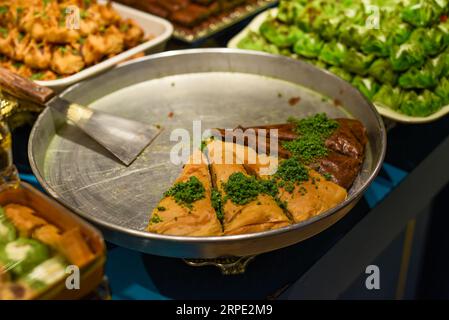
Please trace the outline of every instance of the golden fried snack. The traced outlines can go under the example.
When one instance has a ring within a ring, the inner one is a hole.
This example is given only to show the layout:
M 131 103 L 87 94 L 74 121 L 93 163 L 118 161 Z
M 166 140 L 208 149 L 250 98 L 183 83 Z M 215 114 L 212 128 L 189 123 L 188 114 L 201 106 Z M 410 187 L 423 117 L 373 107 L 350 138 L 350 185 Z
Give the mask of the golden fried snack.
M 24 60 L 25 64 L 32 68 L 39 69 L 48 69 L 52 60 L 52 54 L 50 46 L 46 45 L 42 45 L 35 42 L 35 40 L 31 40 L 29 45 L 26 49 Z
M 47 245 L 53 248 L 57 249 L 61 241 L 62 235 L 61 237 L 61 232 L 57 227 L 53 225 L 48 224 L 43 226 L 42 226 L 33 231 L 32 236 L 34 239 L 38 240 Z
M 110 26 L 105 32 L 103 37 L 104 45 L 104 50 L 103 54 L 107 55 L 116 54 L 117 54 L 123 51 L 124 45 L 124 37 L 122 33 L 114 26 Z
M 27 53 L 27 49 L 30 43 L 31 39 L 29 35 L 22 36 L 16 28 L 13 32 L 16 36 L 14 40 L 14 59 L 18 61 L 24 61 Z
M 104 41 L 102 37 L 98 35 L 89 35 L 84 44 L 82 48 L 82 54 L 84 58 L 86 65 L 91 65 L 96 63 L 100 61 L 104 55 L 105 51 L 105 46 Z
M 77 30 L 73 30 L 67 29 L 64 25 L 64 27 L 55 26 L 46 30 L 45 36 L 45 40 L 48 42 L 59 44 L 65 44 L 74 43 L 80 38 L 80 34 Z
M 286 205 L 287 209 L 296 223 L 302 222 L 320 214 L 330 209 L 335 207 L 346 199 L 347 195 L 347 191 L 338 185 L 330 181 L 328 181 L 321 175 L 312 169 L 309 171 L 310 179 L 307 181 L 295 186 L 295 189 L 291 192 L 286 191 L 285 188 L 279 188 L 279 197 Z
M 0 33 L 0 54 L 2 54 L 10 58 L 14 58 L 14 35 L 12 34 L 7 34 L 7 35 Z
M 132 20 L 128 19 L 120 26 L 120 30 L 125 32 L 124 39 L 126 48 L 131 48 L 137 46 L 142 40 L 144 36 L 143 30 Z
M 78 72 L 83 69 L 85 65 L 82 57 L 77 50 L 67 46 L 65 47 L 59 47 L 53 51 L 53 58 L 51 62 L 51 69 L 55 72 L 59 74 L 69 75 Z
M 209 173 L 207 161 L 200 151 L 194 153 L 187 163 L 184 167 L 180 177 L 176 180 L 175 185 L 181 183 L 188 183 L 194 177 L 197 184 L 201 184 L 203 188 L 203 197 L 191 203 L 181 203 L 176 200 L 176 195 L 172 195 L 164 197 L 153 211 L 147 231 L 155 233 L 183 236 L 218 236 L 222 234 L 222 228 L 212 204 L 211 197 L 211 191 L 212 187 L 210 173 Z
M 285 227 L 291 223 L 288 218 L 272 197 L 266 194 L 260 193 L 254 200 L 242 205 L 234 203 L 231 199 L 227 199 L 223 204 L 223 210 L 224 218 L 223 222 L 225 235 L 241 234 L 265 231 Z M 219 141 L 213 141 L 207 145 L 209 159 L 211 162 L 211 169 L 215 184 L 219 192 L 225 197 L 227 196 L 225 185 L 233 174 L 239 173 L 247 177 L 249 177 L 243 165 L 238 163 L 235 153 L 236 144 L 226 143 Z M 230 164 L 229 159 L 234 159 Z
M 122 19 L 114 9 L 111 3 L 99 4 L 95 1 L 69 0 L 50 1 L 36 0 L 1 0 L 0 5 L 2 9 L 0 24 L 0 59 L 3 66 L 5 56 L 13 60 L 10 64 L 6 64 L 7 69 L 34 80 L 52 80 L 81 71 L 85 67 L 98 63 L 102 60 L 116 55 L 129 48 L 136 46 L 142 41 L 144 34 L 143 30 L 133 21 L 128 19 Z M 65 54 L 58 51 L 61 45 L 69 52 Z M 23 62 L 26 68 L 11 65 Z M 69 28 L 76 25 L 80 28 Z M 73 5 L 77 8 L 68 8 Z
M 32 233 L 35 229 L 48 223 L 42 218 L 36 216 L 34 211 L 27 207 L 16 204 L 9 204 L 4 207 L 5 213 L 7 217 L 13 224 L 18 230 L 21 236 L 26 237 L 30 237 Z
M 293 219 L 295 223 L 307 220 L 324 212 L 336 206 L 345 200 L 347 196 L 347 191 L 342 187 L 328 180 L 323 176 L 314 170 L 309 168 L 309 180 L 294 185 L 294 189 L 287 191 L 285 186 L 279 186 L 279 198 L 286 206 L 287 210 Z M 245 162 L 245 167 L 250 168 L 252 173 L 262 179 L 269 179 L 274 176 L 265 173 L 261 170 L 265 167 L 257 164 L 249 164 Z M 278 159 L 274 158 L 269 163 L 276 163 Z M 265 161 L 267 156 L 263 155 Z M 256 163 L 262 162 L 261 160 Z
M 92 261 L 95 257 L 85 240 L 79 228 L 75 228 L 70 230 L 63 233 L 57 245 L 58 250 L 66 257 L 69 262 L 81 268 L 85 266 Z

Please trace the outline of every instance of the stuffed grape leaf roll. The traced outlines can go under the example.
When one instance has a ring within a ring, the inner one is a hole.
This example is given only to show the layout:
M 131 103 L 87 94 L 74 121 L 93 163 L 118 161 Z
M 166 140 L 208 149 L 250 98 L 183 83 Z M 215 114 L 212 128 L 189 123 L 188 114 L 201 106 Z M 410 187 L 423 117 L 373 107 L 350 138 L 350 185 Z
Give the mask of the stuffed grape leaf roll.
M 253 32 L 251 32 L 239 42 L 237 46 L 241 49 L 260 51 L 262 51 L 274 54 L 279 54 L 280 50 L 274 45 L 267 42 L 267 40 L 257 33 Z
M 374 95 L 373 100 L 372 98 L 373 103 L 377 104 L 396 110 L 399 108 L 402 102 L 402 92 L 400 88 L 396 88 L 391 86 L 391 85 L 386 84 L 381 86 L 378 92 Z
M 344 56 L 341 63 L 344 68 L 349 71 L 363 76 L 367 74 L 370 66 L 374 59 L 374 55 L 370 54 L 371 55 L 366 55 L 357 51 L 351 47 Z
M 377 59 L 377 60 L 373 62 L 368 71 L 368 74 L 375 79 L 381 83 L 386 84 L 395 85 L 397 81 L 398 75 L 393 70 L 390 60 L 386 59 Z
M 328 64 L 335 66 L 341 66 L 342 62 L 346 55 L 348 51 L 347 47 L 343 44 L 339 42 L 333 41 L 334 42 L 327 43 L 324 45 L 320 53 L 319 58 L 322 61 Z
M 449 81 L 446 77 L 442 77 L 444 78 L 441 78 L 439 83 L 435 90 L 435 94 L 439 96 L 441 100 L 443 105 L 448 105 L 449 103 Z
M 375 94 L 376 94 L 380 87 L 378 83 L 373 79 L 369 77 L 368 78 L 364 78 L 359 76 L 357 76 L 352 80 L 352 84 L 364 94 L 367 98 L 371 100 Z
M 420 44 L 418 43 L 408 41 L 401 45 L 393 47 L 390 57 L 391 64 L 394 71 L 404 71 L 408 70 L 411 66 L 419 67 L 423 65 L 425 61 L 425 54 Z
M 414 91 L 408 91 L 404 94 L 403 101 L 401 105 L 400 109 L 403 113 L 411 116 L 420 117 L 425 117 L 437 111 L 442 108 L 442 103 L 441 98 L 432 92 L 428 90 L 424 90 L 420 95 Z
M 443 10 L 435 1 L 431 0 L 410 0 L 407 4 L 402 11 L 401 16 L 404 21 L 409 23 L 417 27 L 425 27 L 429 26 L 434 23 L 437 22 Z
M 281 48 L 287 48 L 293 46 L 299 38 L 303 33 L 300 29 L 295 26 L 289 26 L 272 19 L 273 20 L 266 20 L 260 27 L 260 33 L 271 43 Z
M 294 46 L 294 51 L 298 54 L 307 58 L 314 58 L 318 57 L 324 44 L 318 35 L 311 33 L 303 33 L 298 39 Z

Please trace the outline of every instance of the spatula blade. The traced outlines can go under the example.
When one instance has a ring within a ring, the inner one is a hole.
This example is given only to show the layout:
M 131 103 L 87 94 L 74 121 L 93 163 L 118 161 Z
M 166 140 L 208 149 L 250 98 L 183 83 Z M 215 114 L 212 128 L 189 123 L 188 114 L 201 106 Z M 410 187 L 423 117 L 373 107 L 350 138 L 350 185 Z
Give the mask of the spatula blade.
M 142 152 L 160 133 L 161 129 L 153 125 L 146 124 L 141 122 L 116 116 L 110 114 L 87 108 L 60 98 L 56 96 L 46 104 L 53 109 L 61 113 L 69 120 L 89 136 L 105 148 L 124 164 L 128 167 Z

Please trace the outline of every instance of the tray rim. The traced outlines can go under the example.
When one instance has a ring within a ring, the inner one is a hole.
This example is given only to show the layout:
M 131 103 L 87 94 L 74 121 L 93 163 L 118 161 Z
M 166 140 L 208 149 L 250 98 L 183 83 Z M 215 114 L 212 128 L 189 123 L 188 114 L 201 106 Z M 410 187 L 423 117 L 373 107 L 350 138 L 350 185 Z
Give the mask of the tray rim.
M 83 218 L 107 231 L 118 232 L 122 236 L 123 234 L 145 240 L 158 240 L 170 243 L 201 244 L 219 244 L 233 243 L 248 240 L 252 241 L 257 239 L 273 237 L 282 234 L 291 232 L 327 218 L 349 206 L 360 198 L 373 181 L 380 171 L 386 154 L 387 141 L 386 130 L 381 117 L 372 103 L 359 93 L 360 98 L 366 102 L 376 119 L 379 128 L 381 139 L 381 150 L 378 162 L 373 164 L 374 168 L 370 175 L 357 191 L 337 206 L 324 213 L 302 222 L 284 227 L 279 229 L 255 233 L 236 235 L 205 237 L 174 236 L 152 233 L 147 232 L 143 230 L 135 230 L 109 223 L 88 215 L 77 209 L 73 208 L 62 199 L 58 195 L 45 180 L 41 174 L 38 167 L 32 151 L 32 144 L 38 125 L 47 112 L 52 112 L 47 106 L 41 114 L 40 114 L 31 131 L 30 138 L 28 144 L 28 154 L 32 170 L 38 181 L 50 195 L 65 206 L 69 208 Z M 315 68 L 318 72 L 325 72 L 305 62 L 263 52 L 223 48 L 213 48 L 211 49 L 195 49 L 168 51 L 139 58 L 125 63 L 112 70 L 117 70 L 131 64 L 135 64 L 142 61 L 163 59 L 164 57 L 168 57 L 206 53 L 225 54 L 237 54 L 253 56 L 260 56 L 275 59 L 281 59 L 288 63 L 304 64 L 309 67 Z M 326 72 L 328 76 L 333 77 L 335 81 L 347 83 L 332 73 Z M 76 88 L 80 83 L 78 83 L 65 90 L 62 94 L 65 94 Z
M 403 123 L 410 124 L 424 124 L 433 122 L 449 114 L 449 105 L 444 106 L 438 111 L 428 116 L 424 117 L 415 117 L 402 114 L 392 109 L 377 103 L 373 103 L 376 108 L 381 115 L 392 120 Z M 277 14 L 278 8 L 273 8 L 264 11 L 256 16 L 250 23 L 249 25 L 236 35 L 228 41 L 227 47 L 233 49 L 238 49 L 238 44 L 243 38 L 247 36 L 250 31 L 258 32 L 260 26 L 270 14 L 274 15 Z M 298 60 L 303 60 L 302 58 L 298 58 Z

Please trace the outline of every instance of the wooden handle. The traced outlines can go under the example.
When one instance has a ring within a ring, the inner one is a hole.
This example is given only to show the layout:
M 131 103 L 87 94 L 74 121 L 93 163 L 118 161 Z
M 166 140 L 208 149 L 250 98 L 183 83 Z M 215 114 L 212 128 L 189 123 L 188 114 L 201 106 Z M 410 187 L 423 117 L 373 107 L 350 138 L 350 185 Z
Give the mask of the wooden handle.
M 34 82 L 15 74 L 8 70 L 0 67 L 0 88 L 11 95 L 22 100 L 29 101 L 34 103 L 43 105 L 55 94 L 51 89 L 37 85 Z

